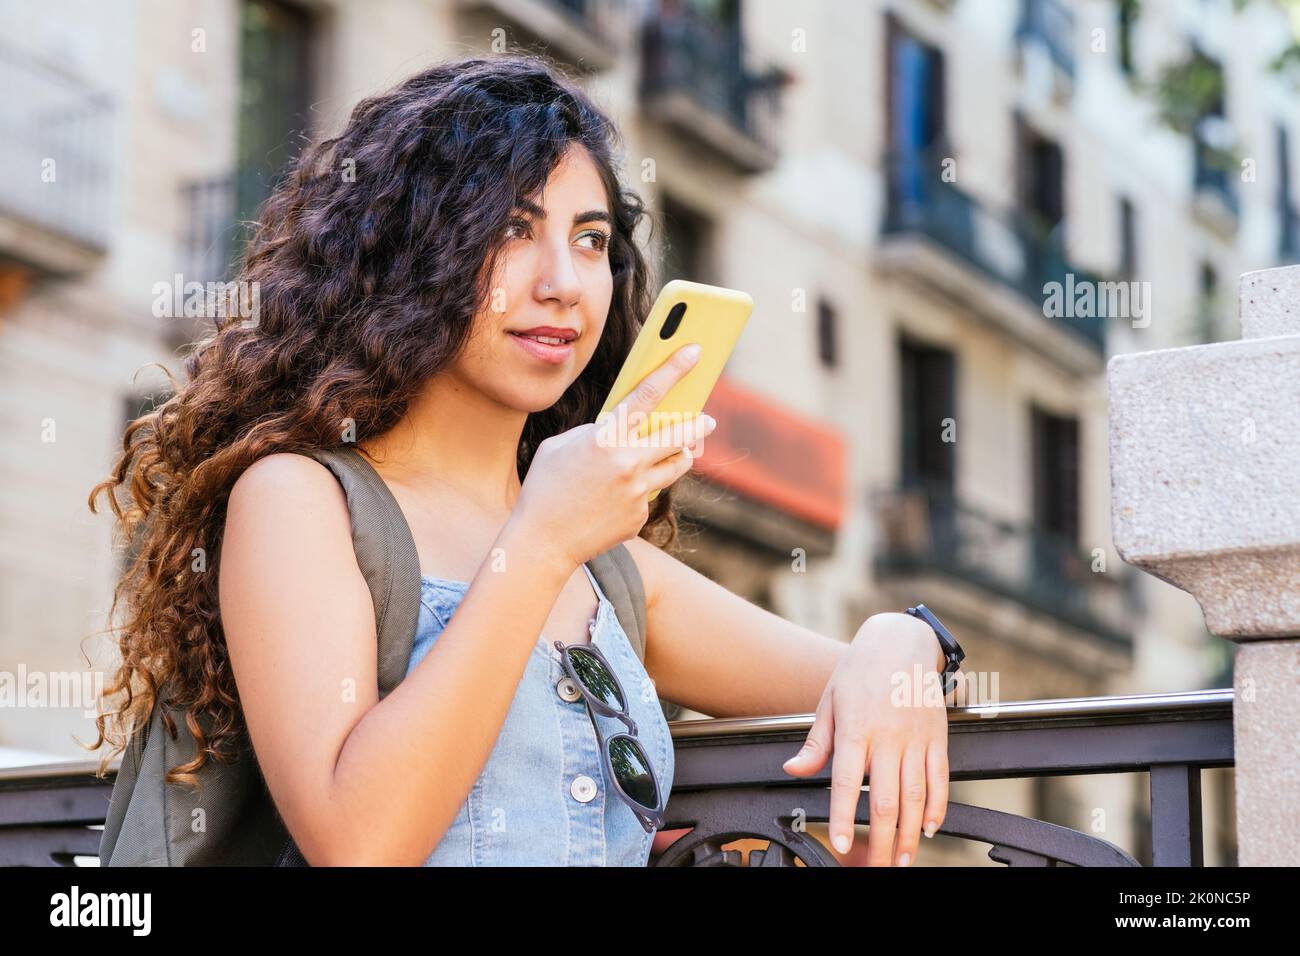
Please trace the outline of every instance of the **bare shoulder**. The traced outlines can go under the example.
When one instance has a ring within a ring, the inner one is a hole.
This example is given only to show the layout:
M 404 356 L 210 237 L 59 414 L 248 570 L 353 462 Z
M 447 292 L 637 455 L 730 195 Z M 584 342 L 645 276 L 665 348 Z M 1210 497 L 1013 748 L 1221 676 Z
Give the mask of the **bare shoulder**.
M 268 499 L 280 499 L 288 495 L 312 505 L 336 500 L 346 506 L 346 499 L 337 480 L 327 467 L 309 456 L 293 453 L 281 452 L 263 456 L 243 471 L 232 487 L 230 497 L 232 505 L 237 502 L 244 507 L 264 507 Z
M 226 507 L 226 524 L 238 523 L 243 519 L 252 519 L 253 529 L 267 535 L 282 528 L 282 522 L 308 518 L 336 525 L 341 515 L 347 528 L 352 527 L 347 508 L 347 498 L 333 473 L 314 458 L 282 451 L 251 463 L 231 486 L 229 502 Z
M 665 580 L 670 580 L 675 570 L 674 565 L 681 565 L 679 561 L 652 543 L 638 536 L 624 542 L 633 558 L 641 576 L 646 595 L 647 608 L 653 608 L 663 590 Z
M 274 453 L 257 460 L 241 474 L 232 487 L 228 500 L 221 550 L 223 588 L 236 562 L 241 566 L 240 578 L 247 581 L 253 568 L 268 574 L 278 583 L 305 575 L 334 581 L 358 571 L 351 539 L 351 520 L 344 491 L 330 470 L 311 457 L 290 453 Z

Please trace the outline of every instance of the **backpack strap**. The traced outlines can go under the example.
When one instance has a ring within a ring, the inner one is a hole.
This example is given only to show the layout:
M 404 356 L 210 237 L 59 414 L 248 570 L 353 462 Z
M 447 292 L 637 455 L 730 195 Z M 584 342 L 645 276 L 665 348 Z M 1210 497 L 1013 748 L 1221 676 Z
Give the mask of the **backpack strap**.
M 379 695 L 381 700 L 399 684 L 406 674 L 419 617 L 421 572 L 419 558 L 411 531 L 398 503 L 382 478 L 354 446 L 346 444 L 332 449 L 309 449 L 304 452 L 330 469 L 344 489 L 350 514 L 353 544 L 358 564 L 371 591 L 376 621 Z
M 399 684 L 406 674 L 419 617 L 421 574 L 419 558 L 406 518 L 384 480 L 353 445 L 347 444 L 331 449 L 314 449 L 304 452 L 329 467 L 344 488 L 350 512 L 353 541 L 359 566 L 370 588 L 375 611 L 378 642 L 380 700 Z M 646 598 L 643 579 L 629 550 L 622 542 L 586 562 L 609 600 L 638 658 L 644 661 L 646 640 Z M 681 708 L 662 701 L 670 720 Z
M 633 557 L 625 544 L 621 543 L 587 562 L 605 594 L 614 605 L 617 617 L 639 659 L 644 663 L 646 646 L 646 598 L 643 579 Z M 659 697 L 660 706 L 666 720 L 671 721 L 681 719 L 683 706 Z
M 646 599 L 643 580 L 630 552 L 624 544 L 620 543 L 612 548 L 594 557 L 587 562 L 605 594 L 614 606 L 619 621 L 639 659 L 645 661 Z

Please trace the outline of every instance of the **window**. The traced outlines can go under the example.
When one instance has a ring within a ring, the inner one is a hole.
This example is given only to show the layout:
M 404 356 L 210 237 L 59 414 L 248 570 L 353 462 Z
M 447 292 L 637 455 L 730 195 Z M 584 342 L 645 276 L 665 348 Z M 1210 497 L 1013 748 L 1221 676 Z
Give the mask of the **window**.
M 1122 197 L 1119 202 L 1120 235 L 1119 239 L 1120 259 L 1118 272 L 1119 276 L 1127 280 L 1133 280 L 1137 272 L 1137 248 L 1135 210 L 1131 200 Z
M 1276 199 L 1279 234 L 1279 256 L 1285 263 L 1300 256 L 1300 219 L 1294 207 L 1291 185 L 1291 161 L 1288 132 L 1284 125 L 1278 123 L 1276 130 L 1278 181 Z
M 895 16 L 887 18 L 887 59 L 886 89 L 888 112 L 886 138 L 890 152 L 891 188 L 895 201 L 916 202 L 920 200 L 927 180 L 937 175 L 942 156 L 937 153 L 945 147 L 946 103 L 944 57 L 940 50 L 922 42 L 907 32 Z
M 1207 190 L 1216 194 L 1235 212 L 1236 206 L 1230 171 L 1233 162 L 1232 145 L 1233 135 L 1225 114 L 1225 90 L 1223 69 L 1219 63 L 1198 50 L 1194 52 L 1191 61 L 1196 81 L 1202 90 L 1197 118 L 1192 129 L 1194 156 L 1194 187 L 1198 190 Z
M 244 0 L 241 6 L 239 79 L 237 219 L 241 222 L 255 218 L 255 209 L 271 192 L 302 144 L 303 135 L 310 129 L 310 54 L 313 22 L 309 14 L 301 8 L 275 0 Z
M 675 278 L 708 283 L 712 282 L 712 267 L 709 252 L 713 228 L 708 218 L 683 205 L 670 196 L 665 194 L 663 202 L 664 245 L 661 266 L 661 279 L 664 283 Z
M 838 364 L 837 343 L 836 315 L 832 306 L 824 299 L 819 299 L 817 306 L 817 324 L 818 354 L 823 365 L 828 368 L 833 368 Z
M 1077 418 L 1056 415 L 1036 406 L 1032 406 L 1033 498 L 1034 519 L 1037 528 L 1056 543 L 1072 546 L 1077 544 L 1079 537 L 1079 424 Z M 1049 541 L 1042 561 L 1059 554 L 1062 559 L 1067 555 Z
M 1196 343 L 1208 343 L 1216 340 L 1216 318 L 1218 291 L 1217 271 L 1210 263 L 1202 263 L 1199 270 L 1198 299 L 1194 323 L 1195 327 L 1194 332 Z
M 1139 13 L 1139 0 L 1118 0 L 1118 36 L 1117 51 L 1119 68 L 1124 75 L 1131 77 L 1134 73 L 1133 35 Z
M 1015 123 L 1017 132 L 1020 194 L 1019 198 L 1020 206 L 1033 230 L 1044 235 L 1054 230 L 1064 217 L 1064 157 L 1059 145 L 1036 131 L 1017 114 Z
M 901 424 L 901 471 L 903 485 L 922 486 L 939 494 L 951 496 L 955 480 L 955 442 L 944 437 L 956 437 L 946 431 L 949 419 L 955 423 L 955 363 L 953 352 L 904 337 L 900 340 Z

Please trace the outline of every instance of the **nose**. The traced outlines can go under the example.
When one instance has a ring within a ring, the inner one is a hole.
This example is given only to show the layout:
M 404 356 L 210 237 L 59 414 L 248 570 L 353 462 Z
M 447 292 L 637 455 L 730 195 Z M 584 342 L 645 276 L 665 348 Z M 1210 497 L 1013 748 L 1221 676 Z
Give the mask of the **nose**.
M 558 249 L 551 245 L 549 252 L 540 257 L 538 274 L 535 279 L 534 294 L 541 301 L 554 300 L 567 309 L 580 302 L 582 292 L 581 281 L 575 267 L 566 240 Z

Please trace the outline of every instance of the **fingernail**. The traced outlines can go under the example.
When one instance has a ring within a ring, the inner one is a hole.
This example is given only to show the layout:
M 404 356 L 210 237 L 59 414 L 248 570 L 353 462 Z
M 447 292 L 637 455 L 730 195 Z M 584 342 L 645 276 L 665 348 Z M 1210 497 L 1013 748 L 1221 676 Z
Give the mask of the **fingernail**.
M 848 853 L 851 843 L 849 837 L 843 834 L 840 834 L 833 837 L 832 842 L 837 851 L 841 853 Z
M 706 413 L 701 416 L 701 424 L 703 429 L 710 432 L 717 424 L 716 419 Z
M 692 364 L 697 361 L 701 353 L 702 349 L 700 343 L 693 343 L 681 349 L 683 358 L 688 364 Z
M 924 830 L 925 836 L 928 838 L 932 838 L 937 829 L 937 824 L 932 821 L 926 824 Z
M 909 865 L 910 861 L 910 855 L 907 853 L 903 853 L 900 857 L 898 863 L 899 867 L 905 867 Z

